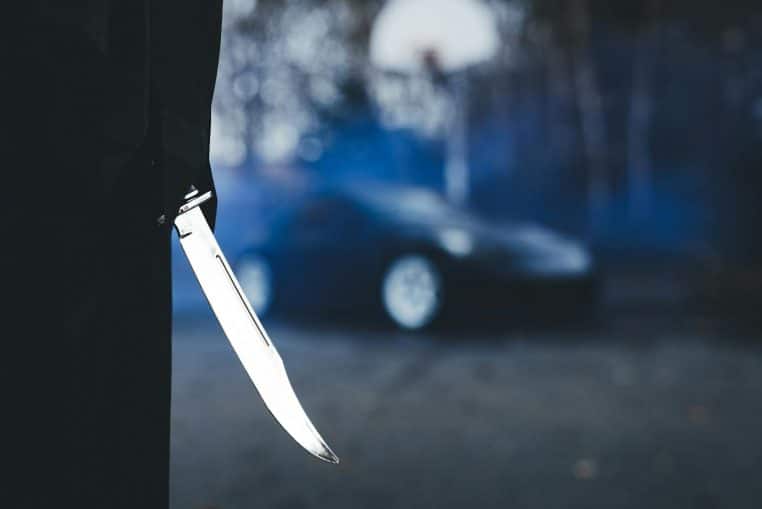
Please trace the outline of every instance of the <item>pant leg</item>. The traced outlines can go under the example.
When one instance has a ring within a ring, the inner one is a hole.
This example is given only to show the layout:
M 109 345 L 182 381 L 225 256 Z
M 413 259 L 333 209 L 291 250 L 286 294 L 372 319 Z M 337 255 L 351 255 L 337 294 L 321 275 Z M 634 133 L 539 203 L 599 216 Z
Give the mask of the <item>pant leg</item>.
M 0 264 L 3 293 L 3 327 L 0 333 L 0 466 L 3 472 L 3 506 L 28 508 L 70 506 L 96 507 L 86 501 L 94 499 L 94 483 L 88 481 L 94 456 L 83 453 L 89 446 L 90 429 L 97 424 L 89 417 L 93 387 L 97 386 L 91 362 L 91 347 L 96 337 L 99 291 L 96 261 L 108 255 L 100 243 L 100 214 L 102 199 L 98 192 L 97 177 L 99 169 L 95 125 L 98 97 L 97 80 L 81 80 L 73 59 L 95 71 L 99 67 L 94 55 L 69 48 L 74 43 L 50 34 L 40 37 L 38 25 L 22 25 L 11 59 L 6 62 L 11 92 L 4 90 L 5 131 L 2 140 L 4 158 L 2 196 Z
M 11 395 L 2 399 L 3 467 L 11 472 L 7 482 L 16 492 L 12 497 L 14 507 L 143 508 L 168 508 L 170 395 L 171 387 L 171 314 L 170 227 L 156 225 L 156 211 L 160 209 L 159 193 L 147 192 L 135 197 L 146 181 L 149 162 L 143 159 L 124 174 L 137 185 L 116 186 L 120 191 L 112 196 L 113 214 L 99 222 L 78 206 L 59 208 L 23 246 L 35 259 L 20 272 L 12 312 L 18 324 L 4 335 L 4 390 Z
M 141 152 L 126 171 L 120 173 L 120 181 L 114 189 L 114 202 L 122 205 L 103 235 L 110 255 L 101 261 L 101 312 L 99 316 L 101 349 L 95 360 L 101 367 L 100 379 L 106 381 L 107 392 L 101 392 L 102 404 L 97 406 L 107 410 L 99 441 L 105 444 L 100 458 L 108 475 L 104 484 L 110 487 L 106 496 L 114 508 L 168 508 L 170 399 L 171 389 L 171 302 L 170 225 L 159 225 L 156 220 L 161 211 L 161 189 L 155 172 L 160 171 L 151 164 L 150 151 Z
M 166 508 L 168 496 L 169 405 L 171 368 L 169 226 L 157 227 L 162 182 L 145 153 L 120 170 L 117 184 L 103 187 L 99 133 L 98 56 L 66 46 L 74 43 L 65 38 L 39 37 L 39 27 L 25 26 L 14 46 L 25 50 L 6 62 L 12 93 L 6 92 L 3 145 L 4 161 L 0 220 L 3 308 L 0 351 L 0 467 L 4 472 L 2 506 L 30 509 L 56 507 L 99 508 Z

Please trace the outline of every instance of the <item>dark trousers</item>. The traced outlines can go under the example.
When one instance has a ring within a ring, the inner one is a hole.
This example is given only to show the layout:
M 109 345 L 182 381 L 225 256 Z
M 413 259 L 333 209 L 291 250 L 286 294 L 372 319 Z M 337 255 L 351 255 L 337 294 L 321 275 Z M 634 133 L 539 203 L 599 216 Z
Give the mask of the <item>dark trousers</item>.
M 153 165 L 149 142 L 139 150 L 107 145 L 102 130 L 103 101 L 102 58 L 84 40 L 29 26 L 16 35 L 10 60 L 3 60 L 7 71 L 3 101 L 2 158 L 0 197 L 0 311 L 0 491 L 0 506 L 24 509 L 49 508 L 166 508 L 168 504 L 169 436 L 171 348 L 170 224 L 158 225 L 155 218 L 162 213 L 163 171 Z
M 22 508 L 74 507 L 79 508 L 168 508 L 171 336 L 170 226 L 157 224 L 156 218 L 161 209 L 161 183 L 146 146 L 118 171 L 118 181 L 106 188 L 89 180 L 97 180 L 102 160 L 85 157 L 77 161 L 50 158 L 44 151 L 32 156 L 52 166 L 30 166 L 41 178 L 33 190 L 43 189 L 52 201 L 44 210 L 11 229 L 18 244 L 15 256 L 16 273 L 6 291 L 11 288 L 10 321 L 3 340 L 2 452 L 4 494 L 0 504 Z M 82 187 L 69 187 L 57 197 L 47 173 L 69 171 L 74 179 L 82 178 Z

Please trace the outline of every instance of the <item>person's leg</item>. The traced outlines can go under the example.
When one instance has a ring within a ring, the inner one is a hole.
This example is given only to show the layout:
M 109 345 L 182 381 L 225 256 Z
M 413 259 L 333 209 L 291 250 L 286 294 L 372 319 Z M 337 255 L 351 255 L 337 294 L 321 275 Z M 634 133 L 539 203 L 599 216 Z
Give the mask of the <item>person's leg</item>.
M 3 62 L 8 76 L 4 105 L 2 216 L 4 241 L 2 248 L 3 326 L 0 355 L 2 379 L 0 398 L 0 464 L 4 472 L 3 506 L 28 508 L 75 507 L 81 509 L 114 507 L 167 508 L 168 479 L 170 368 L 170 312 L 169 225 L 159 228 L 154 220 L 160 208 L 163 180 L 145 157 L 136 159 L 130 167 L 119 170 L 120 182 L 104 184 L 100 133 L 102 56 L 81 42 L 32 18 L 21 20 L 11 55 Z
M 2 281 L 4 301 L 1 363 L 2 381 L 0 431 L 4 482 L 3 505 L 10 507 L 91 507 L 92 484 L 88 476 L 90 460 L 83 453 L 92 419 L 87 418 L 92 381 L 89 351 L 96 326 L 98 287 L 94 261 L 104 255 L 99 240 L 102 205 L 97 186 L 98 152 L 94 128 L 98 96 L 94 79 L 80 80 L 74 60 L 96 72 L 97 63 L 86 54 L 70 51 L 71 44 L 49 31 L 23 24 L 13 48 L 21 50 L 6 62 L 11 90 L 5 89 L 7 104 L 4 123 L 8 130 L 2 141 L 4 158 L 2 208 Z
M 101 261 L 101 326 L 99 350 L 94 359 L 101 367 L 99 382 L 109 389 L 100 393 L 101 402 L 94 408 L 104 414 L 94 419 L 105 423 L 98 440 L 105 445 L 100 458 L 108 475 L 104 482 L 108 487 L 109 508 L 168 508 L 170 399 L 171 389 L 171 302 L 170 229 L 168 224 L 159 225 L 156 220 L 161 210 L 161 187 L 157 168 L 153 167 L 145 150 L 123 171 L 113 194 L 114 211 L 113 222 L 104 233 L 104 242 L 109 256 Z

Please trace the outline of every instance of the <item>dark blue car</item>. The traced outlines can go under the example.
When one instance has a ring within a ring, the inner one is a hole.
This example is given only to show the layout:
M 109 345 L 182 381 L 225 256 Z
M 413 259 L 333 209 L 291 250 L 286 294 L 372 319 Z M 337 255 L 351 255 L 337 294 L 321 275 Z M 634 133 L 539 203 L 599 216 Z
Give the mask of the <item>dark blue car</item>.
M 333 188 L 303 193 L 278 212 L 261 238 L 253 239 L 234 264 L 241 284 L 259 314 L 278 313 L 352 319 L 382 317 L 405 329 L 418 329 L 452 318 L 490 316 L 504 321 L 519 318 L 528 313 L 568 311 L 587 314 L 595 304 L 596 268 L 590 252 L 580 243 L 542 227 L 529 224 L 492 224 L 453 206 L 434 192 L 417 187 L 366 186 Z

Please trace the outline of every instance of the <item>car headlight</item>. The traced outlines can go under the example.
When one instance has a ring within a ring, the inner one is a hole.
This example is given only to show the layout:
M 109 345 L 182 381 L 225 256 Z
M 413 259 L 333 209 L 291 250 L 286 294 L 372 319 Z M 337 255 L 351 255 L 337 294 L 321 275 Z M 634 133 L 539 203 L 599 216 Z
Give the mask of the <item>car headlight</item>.
M 475 243 L 472 235 L 468 232 L 460 228 L 446 228 L 438 231 L 438 243 L 443 249 L 452 255 L 459 258 L 468 256 L 473 252 Z

